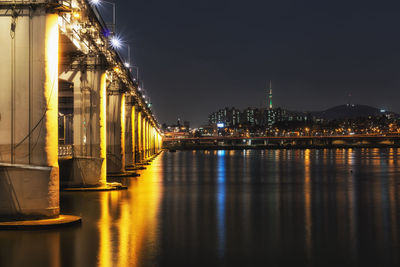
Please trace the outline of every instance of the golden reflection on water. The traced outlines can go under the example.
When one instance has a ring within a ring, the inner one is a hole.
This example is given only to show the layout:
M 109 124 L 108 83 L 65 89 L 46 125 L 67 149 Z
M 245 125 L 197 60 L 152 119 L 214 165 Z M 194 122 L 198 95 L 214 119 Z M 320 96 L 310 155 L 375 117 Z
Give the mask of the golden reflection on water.
M 397 213 L 398 207 L 396 199 L 397 194 L 396 189 L 396 184 L 395 175 L 391 174 L 389 178 L 389 195 L 390 213 L 391 229 L 392 233 L 393 243 L 395 247 L 398 247 L 398 233 L 397 224 L 398 226 Z M 394 252 L 393 258 L 394 256 L 394 260 L 398 261 L 398 254 Z
M 99 248 L 98 265 L 101 267 L 105 267 L 112 266 L 111 261 L 111 252 L 110 243 L 111 245 L 110 234 L 111 222 L 112 220 L 109 214 L 109 200 L 111 194 L 116 192 L 112 192 L 110 193 L 105 193 L 101 195 L 101 215 L 100 219 L 98 223 L 99 229 Z
M 305 207 L 304 205 L 305 213 L 305 235 L 306 247 L 307 255 L 308 259 L 311 259 L 312 244 L 312 217 L 311 208 L 312 210 L 311 203 L 311 190 L 312 190 L 311 186 L 310 163 L 310 149 L 306 149 L 305 151 L 304 158 L 304 187 Z
M 347 164 L 348 166 L 352 166 L 354 163 L 354 155 L 353 155 L 354 153 L 352 148 L 349 148 L 347 151 Z
M 128 191 L 105 192 L 101 195 L 101 216 L 98 223 L 99 237 L 99 244 L 98 265 L 103 267 L 116 266 L 140 266 L 143 261 L 143 257 L 144 253 L 149 253 L 150 257 L 156 253 L 158 216 L 159 206 L 162 195 L 159 181 L 160 181 L 159 171 L 162 166 L 158 165 L 161 161 L 157 160 L 145 170 L 141 172 L 141 176 L 137 180 L 131 180 Z M 129 194 L 123 198 L 122 194 Z M 113 216 L 118 216 L 116 220 Z
M 70 195 L 75 201 L 73 213 L 84 212 L 82 227 L 60 235 L 57 231 L 43 232 L 25 232 L 17 236 L 11 232 L 0 231 L 0 248 L 10 248 L 10 257 L 0 257 L 0 266 L 11 266 L 14 262 L 21 266 L 73 266 L 90 266 L 97 257 L 97 266 L 148 266 L 156 262 L 174 262 L 170 254 L 179 251 L 179 258 L 200 262 L 214 252 L 216 258 L 251 259 L 254 250 L 266 252 L 259 257 L 274 266 L 280 261 L 284 262 L 289 255 L 298 262 L 303 263 L 305 258 L 307 266 L 327 266 L 333 258 L 344 262 L 343 266 L 367 266 L 361 264 L 370 253 L 373 260 L 385 259 L 388 263 L 384 266 L 399 266 L 399 179 L 400 167 L 398 162 L 399 150 L 341 150 L 308 150 L 269 150 L 257 155 L 255 151 L 218 152 L 215 158 L 213 152 L 187 152 L 168 153 L 158 158 L 136 179 L 125 179 L 129 186 L 128 191 L 94 193 L 83 196 L 76 194 Z M 162 188 L 162 173 L 178 179 L 174 181 L 163 180 L 167 186 Z M 260 165 L 258 155 L 264 155 L 264 171 L 256 173 Z M 266 183 L 261 184 L 254 178 L 257 174 L 266 176 Z M 86 206 L 87 195 L 97 206 Z M 192 179 L 190 184 L 178 177 L 184 175 Z M 213 179 L 218 179 L 218 183 L 203 183 Z M 38 256 L 38 246 L 46 254 Z M 377 158 L 382 164 L 376 165 L 372 162 Z M 183 156 L 187 158 L 185 165 L 181 164 Z M 160 207 L 165 207 L 165 212 L 159 214 Z M 69 256 L 71 264 L 63 263 Z M 241 266 L 239 260 L 237 265 L 233 264 L 228 266 Z M 34 264 L 36 258 L 40 264 Z M 205 266 L 219 266 L 210 264 Z

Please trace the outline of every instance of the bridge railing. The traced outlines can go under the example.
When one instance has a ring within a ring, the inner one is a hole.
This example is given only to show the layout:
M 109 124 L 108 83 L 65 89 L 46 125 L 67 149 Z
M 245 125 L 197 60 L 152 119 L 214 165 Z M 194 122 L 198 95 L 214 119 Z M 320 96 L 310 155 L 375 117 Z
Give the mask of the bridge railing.
M 73 145 L 69 144 L 68 145 L 60 144 L 58 147 L 58 157 L 62 158 L 65 157 L 72 157 L 73 155 Z
M 36 0 L 38 1 L 30 0 L 0 0 L 0 3 L 11 4 L 22 4 L 39 3 L 44 3 L 57 2 L 54 0 Z

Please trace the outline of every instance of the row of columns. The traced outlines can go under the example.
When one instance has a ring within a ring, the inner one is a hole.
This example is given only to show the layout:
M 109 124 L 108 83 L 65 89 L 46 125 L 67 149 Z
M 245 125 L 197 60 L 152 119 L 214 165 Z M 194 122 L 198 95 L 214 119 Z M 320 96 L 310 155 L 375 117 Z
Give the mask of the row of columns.
M 72 157 L 59 159 L 61 178 L 61 185 L 65 187 L 82 187 L 105 186 L 107 174 L 116 174 L 125 172 L 126 168 L 144 162 L 161 150 L 162 140 L 159 132 L 145 111 L 137 104 L 137 96 L 132 96 L 129 91 L 122 94 L 124 87 L 116 81 L 113 72 L 102 72 L 98 90 L 95 84 L 85 83 L 93 92 L 90 101 L 88 110 L 81 107 L 82 103 L 78 101 L 79 97 L 74 98 L 76 113 L 74 117 L 73 129 L 75 138 L 73 143 L 74 151 Z M 79 95 L 82 90 L 80 85 L 74 83 L 74 91 Z M 92 135 L 88 135 L 88 126 L 91 130 Z
M 1 88 L 0 97 L 0 220 L 57 217 L 60 211 L 59 200 L 60 180 L 63 187 L 87 187 L 104 186 L 107 182 L 107 173 L 124 171 L 126 166 L 131 166 L 145 161 L 161 149 L 161 136 L 147 110 L 140 105 L 136 96 L 131 95 L 130 90 L 124 87 L 113 70 L 96 67 L 92 68 L 71 68 L 62 56 L 80 51 L 59 28 L 59 15 L 48 11 L 45 6 L 29 10 L 29 16 L 14 17 L 10 15 L 0 16 L 0 49 L 3 55 L 0 71 Z M 58 157 L 59 144 L 68 140 L 73 148 L 73 153 L 67 157 Z M 98 66 L 102 55 L 85 59 L 87 64 Z M 60 120 L 61 115 L 70 120 L 68 125 L 64 123 L 61 135 Z
M 127 167 L 131 167 L 139 163 L 143 163 L 161 150 L 162 140 L 161 136 L 145 112 L 140 108 L 136 102 L 136 97 L 131 95 L 129 94 L 115 95 L 109 95 L 108 98 L 118 98 L 120 101 L 113 101 L 121 106 L 117 109 L 121 112 L 112 112 L 117 108 L 109 107 L 108 112 L 112 114 L 120 114 L 118 118 L 111 116 L 109 123 L 109 128 L 107 131 L 109 138 L 107 144 L 107 157 L 110 167 L 108 167 L 108 172 L 113 173 L 124 172 Z M 120 138 L 115 137 L 119 135 Z

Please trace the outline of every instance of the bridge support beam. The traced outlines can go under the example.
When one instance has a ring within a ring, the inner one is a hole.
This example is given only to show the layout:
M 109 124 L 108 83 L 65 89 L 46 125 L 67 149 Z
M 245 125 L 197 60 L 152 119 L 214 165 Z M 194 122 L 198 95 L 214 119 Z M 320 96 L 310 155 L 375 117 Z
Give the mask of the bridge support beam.
M 7 16 L 0 16 L 0 49 L 2 53 L 2 63 L 0 67 L 0 79 L 2 83 L 0 94 L 0 220 L 55 217 L 59 215 L 59 192 L 58 141 L 58 44 L 59 40 L 58 23 L 58 15 L 46 13 L 45 8 L 38 8 L 29 16 L 14 18 Z

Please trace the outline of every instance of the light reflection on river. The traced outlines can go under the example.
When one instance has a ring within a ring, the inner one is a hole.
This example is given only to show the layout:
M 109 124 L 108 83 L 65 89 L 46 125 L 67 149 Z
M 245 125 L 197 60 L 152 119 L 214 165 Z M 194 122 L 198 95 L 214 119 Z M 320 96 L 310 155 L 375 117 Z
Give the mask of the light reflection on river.
M 256 150 L 234 151 L 179 151 L 175 153 L 166 152 L 161 155 L 137 178 L 122 179 L 123 183 L 130 187 L 127 191 L 79 193 L 61 193 L 62 213 L 80 215 L 83 219 L 83 226 L 43 231 L 0 231 L 0 266 L 247 266 L 399 266 L 399 229 L 400 149 L 325 149 L 321 150 Z

